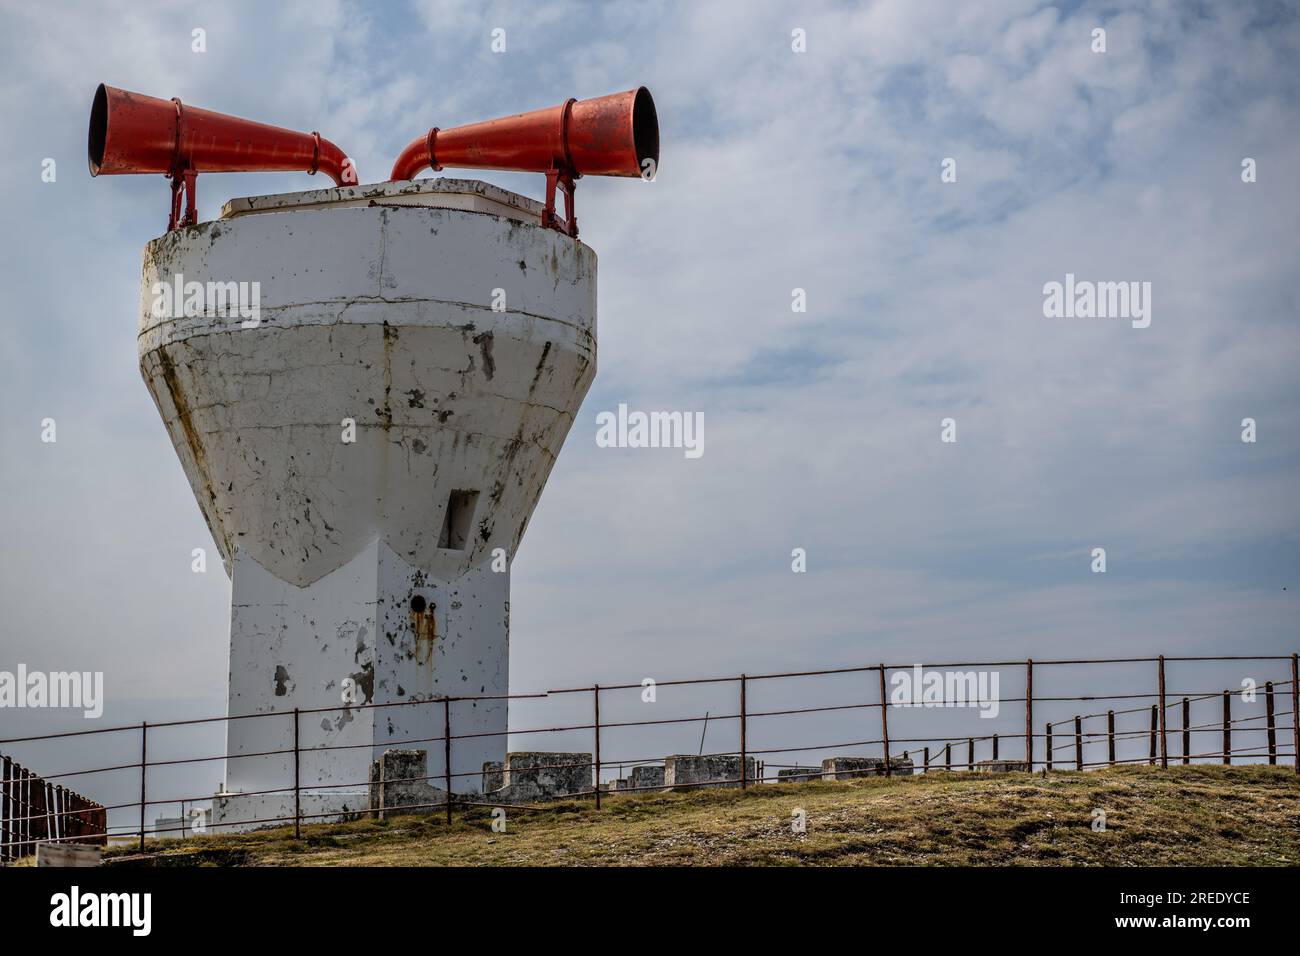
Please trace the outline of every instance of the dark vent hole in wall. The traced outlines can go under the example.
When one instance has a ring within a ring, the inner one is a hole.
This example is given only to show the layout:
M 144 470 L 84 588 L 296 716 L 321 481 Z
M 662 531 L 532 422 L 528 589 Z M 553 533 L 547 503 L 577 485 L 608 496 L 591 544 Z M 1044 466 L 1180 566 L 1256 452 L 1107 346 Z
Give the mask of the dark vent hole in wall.
M 479 492 L 475 490 L 453 490 L 450 494 L 438 545 L 440 549 L 464 550 L 469 539 Z

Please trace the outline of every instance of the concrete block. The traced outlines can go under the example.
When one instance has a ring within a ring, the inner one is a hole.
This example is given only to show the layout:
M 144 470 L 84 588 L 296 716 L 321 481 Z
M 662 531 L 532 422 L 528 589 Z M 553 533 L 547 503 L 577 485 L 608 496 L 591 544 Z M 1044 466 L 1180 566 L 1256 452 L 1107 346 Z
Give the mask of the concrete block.
M 901 756 L 896 756 L 891 758 L 891 768 L 893 776 L 909 776 L 915 774 L 915 768 L 914 763 L 909 755 L 905 754 Z
M 575 796 L 591 792 L 593 785 L 593 761 L 590 753 L 543 752 L 519 752 L 507 754 L 503 769 L 501 788 L 485 794 L 490 801 L 506 803 L 522 803 Z
M 42 842 L 36 846 L 36 867 L 99 867 L 101 860 L 101 851 L 98 847 L 68 843 Z
M 153 828 L 153 835 L 160 839 L 183 839 L 187 837 L 189 828 L 183 818 L 178 816 L 161 816 L 156 818 Z
M 884 763 L 883 758 L 850 756 L 826 758 L 822 763 L 822 780 L 842 780 L 868 776 L 884 776 Z M 891 758 L 891 774 L 895 776 L 913 775 L 914 765 L 908 756 L 896 756 Z
M 777 771 L 777 783 L 803 782 L 822 779 L 822 769 L 814 767 L 795 767 L 793 768 L 783 768 Z
M 501 789 L 503 785 L 503 762 L 497 761 L 488 761 L 483 764 L 482 771 L 482 789 L 485 794 Z
M 633 790 L 645 788 L 663 788 L 665 784 L 665 767 L 661 765 L 646 765 L 632 768 L 630 779 L 630 785 Z
M 1029 765 L 1024 761 L 998 759 L 978 761 L 975 766 L 976 772 L 995 773 L 1029 772 Z
M 673 755 L 665 758 L 664 785 L 667 789 L 688 790 L 721 787 L 739 787 L 741 772 L 739 755 Z M 751 780 L 756 779 L 754 758 L 746 758 L 746 776 Z
M 446 791 L 431 785 L 427 779 L 427 752 L 418 750 L 387 750 L 377 763 L 377 780 L 371 791 L 370 808 L 382 818 L 392 814 L 432 812 L 446 802 Z

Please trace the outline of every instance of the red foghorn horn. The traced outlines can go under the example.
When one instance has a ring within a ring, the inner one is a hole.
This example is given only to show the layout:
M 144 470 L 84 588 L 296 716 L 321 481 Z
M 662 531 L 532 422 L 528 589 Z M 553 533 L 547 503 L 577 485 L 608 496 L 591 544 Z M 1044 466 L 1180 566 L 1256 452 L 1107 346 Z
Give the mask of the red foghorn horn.
M 573 212 L 573 181 L 585 175 L 653 178 L 658 166 L 659 144 L 657 113 L 649 90 L 642 88 L 586 100 L 571 100 L 550 108 L 448 129 L 434 128 L 410 143 L 400 154 L 389 177 L 393 180 L 408 180 L 427 167 L 439 170 L 448 167 L 540 172 L 547 175 L 547 198 L 542 224 L 576 238 L 577 227 Z M 557 186 L 566 196 L 566 218 L 556 216 L 554 199 Z
M 101 85 L 94 95 L 88 135 L 88 159 L 91 176 L 162 173 L 172 179 L 172 200 L 169 230 L 196 222 L 194 180 L 199 172 L 323 171 L 339 186 L 359 182 L 353 164 L 336 145 L 315 133 L 303 133 L 185 105 L 178 99 L 166 100 Z M 188 195 L 184 217 L 180 213 L 181 189 Z

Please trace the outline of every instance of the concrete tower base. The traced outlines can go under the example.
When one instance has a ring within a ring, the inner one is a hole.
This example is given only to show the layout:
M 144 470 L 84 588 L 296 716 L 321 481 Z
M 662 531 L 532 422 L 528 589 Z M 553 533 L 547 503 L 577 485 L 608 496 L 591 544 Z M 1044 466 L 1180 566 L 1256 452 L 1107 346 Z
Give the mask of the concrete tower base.
M 294 707 L 298 712 L 298 773 L 303 814 L 356 812 L 368 806 L 370 765 L 388 749 L 427 750 L 430 781 L 441 785 L 445 768 L 443 737 L 445 714 L 440 697 L 505 696 L 508 692 L 509 570 L 492 571 L 490 560 L 447 582 L 409 565 L 378 540 L 347 564 L 304 588 L 281 581 L 241 551 L 234 562 L 229 684 L 231 714 L 276 714 L 229 722 L 226 792 L 215 803 L 213 825 L 219 828 L 293 814 L 293 793 L 265 793 L 294 785 Z M 454 793 L 478 793 L 479 777 L 470 772 L 491 760 L 501 760 L 506 752 L 507 700 L 455 700 L 451 704 L 452 733 L 497 734 L 453 741 L 453 773 L 471 774 L 451 781 Z

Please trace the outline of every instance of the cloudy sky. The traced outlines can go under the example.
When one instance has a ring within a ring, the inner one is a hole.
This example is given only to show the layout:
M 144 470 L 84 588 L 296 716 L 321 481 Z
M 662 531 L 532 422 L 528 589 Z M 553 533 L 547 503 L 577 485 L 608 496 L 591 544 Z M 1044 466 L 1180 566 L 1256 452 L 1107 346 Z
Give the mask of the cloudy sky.
M 168 187 L 159 176 L 91 180 L 83 159 L 90 98 L 100 82 L 294 128 L 319 129 L 355 157 L 363 182 L 381 181 L 402 145 L 429 125 L 447 126 L 646 84 L 658 102 L 663 156 L 656 182 L 583 180 L 578 190 L 583 239 L 600 253 L 600 369 L 513 566 L 512 677 L 516 689 L 901 660 L 1291 652 L 1298 644 L 1297 223 L 1300 157 L 1300 26 L 1284 3 L 881 2 L 852 4 L 340 2 L 31 4 L 0 2 L 0 166 L 7 184 L 1 259 L 7 333 L 0 339 L 1 668 L 104 670 L 110 721 L 225 712 L 229 581 L 136 366 L 140 248 L 164 228 Z M 596 447 L 596 416 L 618 405 L 705 413 L 705 454 Z M 1043 317 L 1043 285 L 1066 277 L 1152 283 L 1151 323 Z M 227 198 L 321 186 L 305 174 L 202 176 L 199 215 L 212 219 Z M 540 199 L 542 177 L 486 173 L 481 177 Z M 194 547 L 214 556 L 205 575 L 189 569 Z M 791 549 L 807 549 L 807 573 L 791 572 Z M 45 417 L 57 420 L 57 444 L 40 442 Z M 1091 572 L 1094 547 L 1107 549 L 1107 573 Z M 956 420 L 957 442 L 940 442 L 942 419 Z M 1241 442 L 1245 417 L 1257 420 L 1258 441 Z M 806 290 L 807 312 L 792 312 L 792 289 Z M 944 158 L 956 160 L 956 183 L 940 180 Z M 191 51 L 193 29 L 206 30 L 206 53 Z M 506 52 L 489 49 L 496 27 L 506 30 Z M 1242 182 L 1243 159 L 1253 158 L 1258 181 Z M 44 159 L 56 160 L 56 182 L 41 181 Z M 792 30 L 805 30 L 806 52 L 792 50 Z

